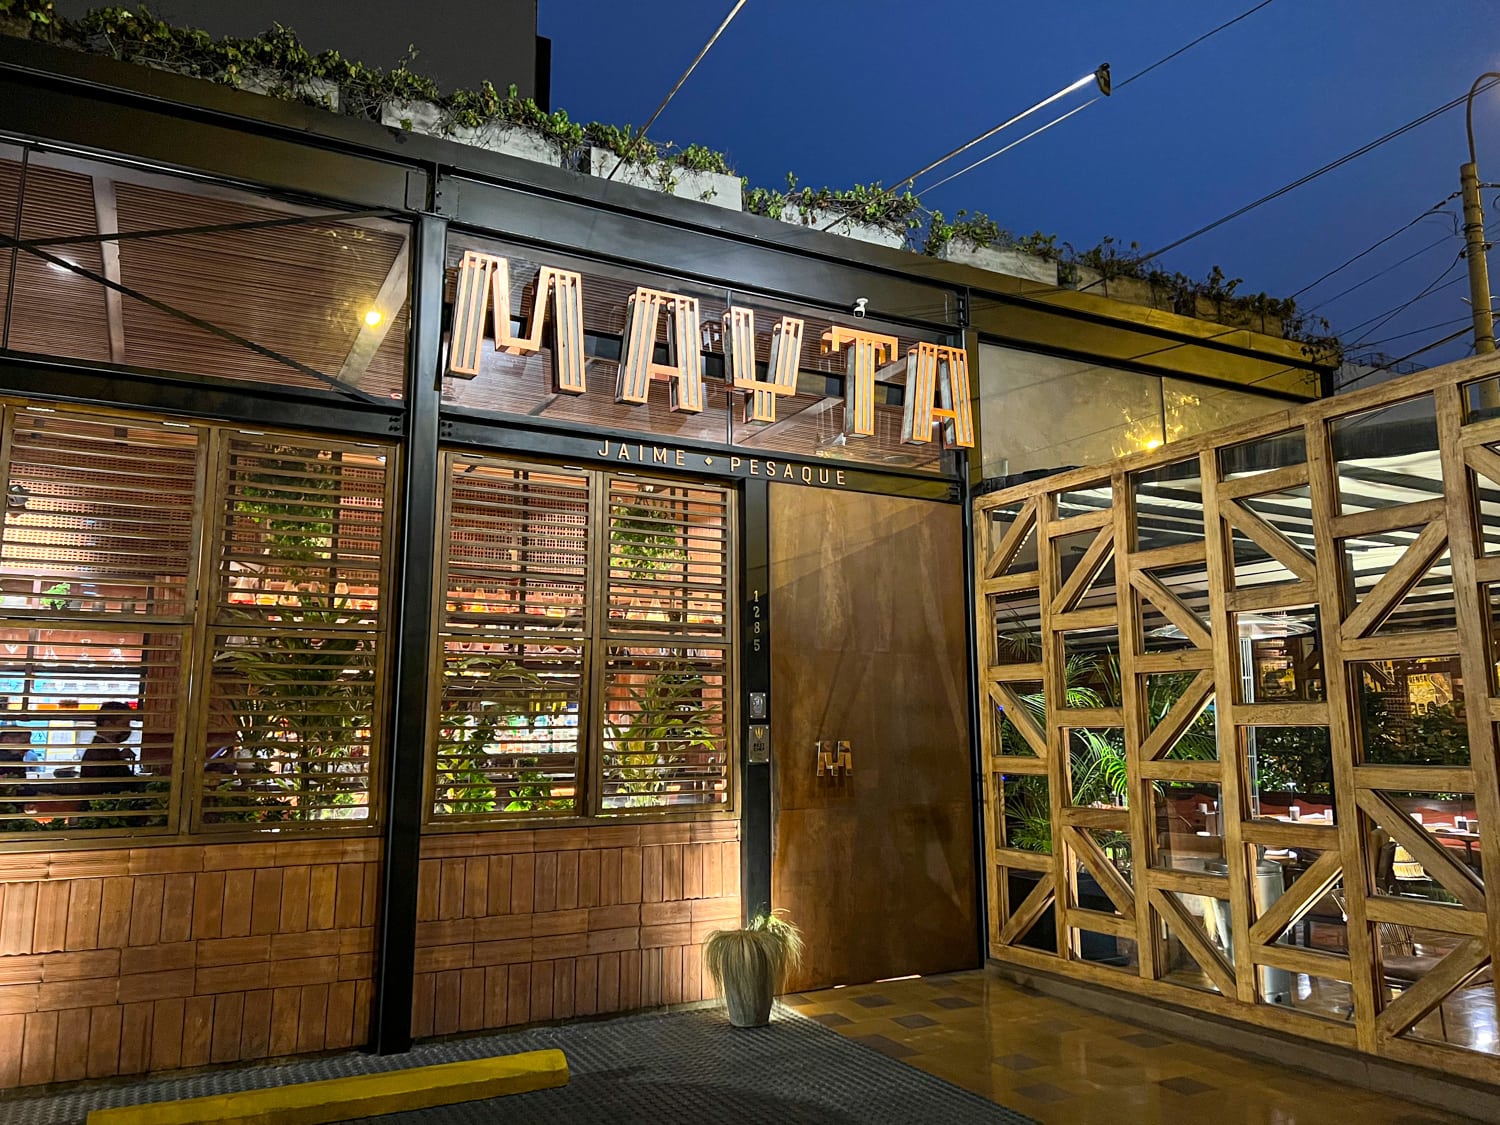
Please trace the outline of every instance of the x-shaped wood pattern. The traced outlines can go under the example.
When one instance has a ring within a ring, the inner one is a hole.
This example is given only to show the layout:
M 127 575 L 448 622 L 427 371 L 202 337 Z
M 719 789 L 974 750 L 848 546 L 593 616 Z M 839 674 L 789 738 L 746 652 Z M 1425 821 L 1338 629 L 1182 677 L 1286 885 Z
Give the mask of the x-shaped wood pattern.
M 1411 855 L 1435 881 L 1456 897 L 1465 909 L 1478 912 L 1485 911 L 1484 888 L 1471 871 L 1411 818 L 1384 793 L 1371 790 L 1359 790 L 1357 794 L 1357 801 L 1361 809 Z
M 1052 876 L 1047 875 L 1040 878 L 1018 907 L 1013 912 L 999 931 L 998 940 L 1001 945 L 1013 944 L 1026 934 L 1055 899 L 1055 884 Z
M 983 577 L 988 579 L 997 577 L 1003 573 L 1013 560 L 1015 554 L 1034 530 L 1037 522 L 1037 501 L 1029 498 L 1021 507 L 1015 519 L 1005 533 L 1000 542 L 988 556 L 984 565 Z M 994 524 L 987 524 L 992 529 Z
M 1135 900 L 1133 890 L 1094 838 L 1084 830 L 1073 826 L 1066 826 L 1063 833 L 1066 845 L 1087 868 L 1116 909 L 1126 920 L 1133 921 L 1135 916 Z
M 1447 546 L 1448 540 L 1446 520 L 1440 518 L 1427 524 L 1398 560 L 1345 618 L 1339 633 L 1344 641 L 1358 640 L 1373 631 L 1421 579 L 1429 567 Z
M 1046 736 L 1043 730 L 1037 726 L 1033 716 L 1023 704 L 1018 694 L 1011 685 L 1004 683 L 990 683 L 988 689 L 992 700 L 1004 709 L 1005 715 L 1040 760 L 1046 761 L 1048 757 Z M 995 757 L 1007 756 L 997 751 Z

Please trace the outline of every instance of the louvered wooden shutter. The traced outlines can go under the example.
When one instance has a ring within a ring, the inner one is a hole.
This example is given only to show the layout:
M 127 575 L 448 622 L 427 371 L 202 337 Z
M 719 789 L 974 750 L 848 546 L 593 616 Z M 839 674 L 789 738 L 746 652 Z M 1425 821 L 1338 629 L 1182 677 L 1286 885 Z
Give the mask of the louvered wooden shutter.
M 379 718 L 377 695 L 384 603 L 383 577 L 389 480 L 385 448 L 327 441 L 299 435 L 225 433 L 218 446 L 213 506 L 217 518 L 212 613 L 206 645 L 208 695 L 202 702 L 203 766 L 198 823 L 208 829 L 265 825 L 311 827 L 369 820 Z
M 199 427 L 18 404 L 5 410 L 3 458 L 6 502 L 0 549 L 0 832 L 146 833 L 170 831 L 176 824 L 185 665 L 190 645 L 199 494 L 205 432 Z
M 433 818 L 450 820 L 569 815 L 579 811 L 578 775 L 590 630 L 592 474 L 450 453 L 444 462 L 448 532 L 440 553 L 442 604 L 436 675 L 441 684 L 430 780 Z
M 648 809 L 679 810 L 724 807 L 730 803 L 730 698 L 730 497 L 724 489 L 612 476 L 608 483 L 607 612 L 600 635 L 605 652 L 602 672 L 598 810 L 606 814 Z

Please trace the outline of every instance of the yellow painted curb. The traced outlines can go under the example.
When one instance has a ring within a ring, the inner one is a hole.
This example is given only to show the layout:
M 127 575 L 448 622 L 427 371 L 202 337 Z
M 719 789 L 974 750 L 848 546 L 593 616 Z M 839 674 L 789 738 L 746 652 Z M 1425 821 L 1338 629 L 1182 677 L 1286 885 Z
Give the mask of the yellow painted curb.
M 560 1050 L 553 1049 L 176 1101 L 94 1110 L 88 1114 L 87 1125 L 320 1125 L 561 1086 L 569 1081 L 568 1063 Z

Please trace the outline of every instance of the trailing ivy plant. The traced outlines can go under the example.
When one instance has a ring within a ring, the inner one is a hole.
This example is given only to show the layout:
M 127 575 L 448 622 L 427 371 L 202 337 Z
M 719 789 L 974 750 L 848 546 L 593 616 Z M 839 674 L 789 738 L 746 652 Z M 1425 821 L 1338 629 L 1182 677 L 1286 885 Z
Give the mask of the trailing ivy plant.
M 389 102 L 430 103 L 438 108 L 439 133 L 507 126 L 524 128 L 556 143 L 565 163 L 585 145 L 596 145 L 648 171 L 647 178 L 663 191 L 675 191 L 681 172 L 734 173 L 724 154 L 702 145 L 677 146 L 634 136 L 629 126 L 573 122 L 565 111 L 547 112 L 511 87 L 503 96 L 490 82 L 444 94 L 433 80 L 414 69 L 414 47 L 389 71 L 364 65 L 335 51 L 309 52 L 291 29 L 278 24 L 254 38 L 215 38 L 200 30 L 174 27 L 143 5 L 98 7 L 76 21 L 58 15 L 52 0 L 0 0 L 0 33 L 26 36 L 125 61 L 235 86 L 253 85 L 273 96 L 328 108 L 320 82 L 339 88 L 339 113 L 378 121 Z M 959 211 L 953 223 L 933 212 L 920 248 L 935 255 L 950 243 L 978 247 L 1001 245 L 1058 265 L 1061 284 L 1076 285 L 1082 268 L 1097 271 L 1106 279 L 1135 278 L 1150 282 L 1155 306 L 1197 316 L 1199 297 L 1211 302 L 1219 319 L 1264 330 L 1279 323 L 1287 337 L 1302 342 L 1305 356 L 1324 365 L 1340 363 L 1343 349 L 1325 321 L 1298 313 L 1294 300 L 1237 294 L 1241 279 L 1229 279 L 1217 265 L 1202 281 L 1151 269 L 1138 258 L 1138 245 L 1108 238 L 1082 252 L 1041 231 L 1016 238 L 980 212 Z M 785 191 L 751 186 L 743 180 L 742 205 L 749 213 L 810 224 L 818 213 L 907 235 L 922 226 L 920 201 L 911 191 L 893 192 L 876 183 L 841 189 L 800 187 L 790 173 Z M 403 116 L 400 126 L 412 130 L 416 122 Z
M 972 250 L 1014 244 L 1013 236 L 982 212 L 969 212 L 960 208 L 952 222 L 948 222 L 941 211 L 933 212 L 929 221 L 922 252 L 931 256 L 937 256 L 950 244 L 962 249 Z

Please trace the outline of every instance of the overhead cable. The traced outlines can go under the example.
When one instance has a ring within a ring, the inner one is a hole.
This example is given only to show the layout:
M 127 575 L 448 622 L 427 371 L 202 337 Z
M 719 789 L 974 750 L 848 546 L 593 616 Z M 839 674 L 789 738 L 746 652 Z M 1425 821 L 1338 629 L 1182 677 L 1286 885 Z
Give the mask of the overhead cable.
M 627 142 L 624 152 L 617 159 L 606 180 L 612 180 L 619 169 L 630 157 L 639 143 L 689 78 L 699 64 L 737 15 L 747 0 L 737 0 L 733 8 L 721 23 L 635 137 Z
M 1373 281 L 1393 271 L 1408 262 L 1433 249 L 1450 243 L 1452 236 L 1444 236 L 1443 238 L 1428 244 L 1394 263 L 1314 305 L 1308 307 L 1307 312 L 1322 308 L 1361 288 Z
M 1339 387 L 1341 391 L 1379 372 L 1389 370 L 1417 356 L 1441 346 L 1465 335 L 1470 331 L 1470 327 L 1464 327 L 1455 332 L 1395 359 L 1388 361 L 1384 364 L 1361 374 L 1343 384 Z
M 924 188 L 923 192 L 930 192 L 975 169 L 1056 125 L 1100 100 L 1099 95 L 1064 113 L 1015 141 L 937 182 Z M 1263 0 L 1258 4 L 1230 20 L 1216 27 L 1125 79 L 1113 85 L 1113 89 L 1121 89 L 1222 31 L 1246 18 L 1270 4 L 1274 0 Z M 1018 117 L 992 130 L 937 160 L 919 172 L 895 185 L 892 190 L 896 190 L 1017 121 Z M 1024 116 L 1061 97 L 1060 93 L 1031 109 Z M 1085 79 L 1061 93 L 1067 93 L 1087 83 Z
M 1442 213 L 1447 204 L 1459 195 L 1459 192 L 1453 192 L 1445 199 L 1417 216 L 1409 222 L 1333 268 L 1289 296 L 1293 299 L 1297 298 L 1406 231 L 1421 221 L 1438 213 Z
M 1436 108 L 1366 144 L 1271 192 L 1135 260 L 1139 262 L 1150 261 L 1293 191 L 1398 138 L 1408 132 L 1465 103 L 1469 95 L 1464 94 Z M 1500 77 L 1489 81 L 1480 89 L 1487 89 L 1500 83 Z

